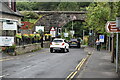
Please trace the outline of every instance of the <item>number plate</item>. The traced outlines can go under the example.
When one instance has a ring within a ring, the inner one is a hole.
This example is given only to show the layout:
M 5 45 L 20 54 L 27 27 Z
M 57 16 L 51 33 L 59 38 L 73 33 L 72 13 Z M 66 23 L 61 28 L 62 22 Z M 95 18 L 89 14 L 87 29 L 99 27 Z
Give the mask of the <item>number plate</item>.
M 54 45 L 58 45 L 60 44 L 56 44 Z
M 72 44 L 76 44 L 76 42 L 72 42 Z

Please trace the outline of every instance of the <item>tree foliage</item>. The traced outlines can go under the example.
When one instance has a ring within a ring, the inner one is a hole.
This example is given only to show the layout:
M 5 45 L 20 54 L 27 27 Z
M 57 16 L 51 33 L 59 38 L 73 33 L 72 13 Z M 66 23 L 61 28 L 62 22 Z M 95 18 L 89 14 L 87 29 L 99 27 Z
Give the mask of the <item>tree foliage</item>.
M 27 21 L 32 23 L 36 23 L 35 22 L 39 17 L 39 15 L 33 12 L 28 12 L 24 11 L 26 12 L 21 12 L 21 14 L 25 17 L 21 20 L 23 21 Z
M 83 35 L 83 30 L 85 30 L 83 22 L 79 21 L 73 21 L 73 29 L 75 32 L 76 37 L 79 37 L 77 36 L 82 37 Z M 67 31 L 73 30 L 72 29 L 72 21 L 71 21 L 64 26 L 64 27 L 66 30 Z M 86 31 L 87 33 L 87 30 Z M 86 33 L 86 35 L 87 35 L 87 34 Z
M 17 2 L 17 8 L 19 11 L 23 11 L 28 10 L 26 11 L 34 10 L 47 11 L 51 11 L 62 10 L 63 12 L 63 10 L 67 11 L 71 10 L 70 11 L 74 10 L 73 11 L 82 9 L 86 9 L 84 8 L 86 7 L 91 3 L 81 2 Z
M 62 11 L 75 11 L 79 10 L 79 7 L 77 3 L 75 2 L 63 2 L 59 4 L 57 10 Z
M 112 3 L 102 2 L 99 2 L 95 3 L 91 3 L 89 7 L 87 7 L 88 14 L 87 12 L 86 16 L 87 14 L 86 23 L 86 28 L 88 28 L 95 31 L 95 32 L 100 33 L 105 33 L 106 32 L 105 29 L 105 25 L 107 21 L 115 20 L 117 11 L 117 5 L 116 4 L 118 3 L 114 3 L 110 4 Z

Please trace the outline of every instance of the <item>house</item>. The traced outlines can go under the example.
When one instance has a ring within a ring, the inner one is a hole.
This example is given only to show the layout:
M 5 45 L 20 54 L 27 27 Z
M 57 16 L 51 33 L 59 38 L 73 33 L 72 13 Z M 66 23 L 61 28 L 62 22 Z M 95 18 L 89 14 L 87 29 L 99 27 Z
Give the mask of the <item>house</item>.
M 18 27 L 22 26 L 21 25 L 21 19 L 23 16 L 19 13 L 20 12 L 16 10 L 16 4 L 15 0 L 9 0 L 9 2 L 1 2 L 0 0 L 0 37 L 2 41 L 3 38 L 7 39 L 11 37 L 12 37 L 16 36 L 15 35 L 18 31 Z M 3 46 L 3 43 L 2 45 L 0 44 L 0 46 Z M 3 42 L 0 41 L 1 44 Z M 16 41 L 14 40 L 13 40 L 14 42 Z M 15 38 L 11 38 L 13 39 Z

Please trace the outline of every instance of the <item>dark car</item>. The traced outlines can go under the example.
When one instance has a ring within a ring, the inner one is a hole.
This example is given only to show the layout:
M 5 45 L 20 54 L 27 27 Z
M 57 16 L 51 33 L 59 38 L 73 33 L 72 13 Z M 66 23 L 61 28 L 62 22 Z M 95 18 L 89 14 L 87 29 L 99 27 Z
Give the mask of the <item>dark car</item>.
M 69 47 L 72 48 L 70 47 L 75 47 L 80 48 L 81 46 L 81 44 L 80 39 L 71 39 L 69 42 Z

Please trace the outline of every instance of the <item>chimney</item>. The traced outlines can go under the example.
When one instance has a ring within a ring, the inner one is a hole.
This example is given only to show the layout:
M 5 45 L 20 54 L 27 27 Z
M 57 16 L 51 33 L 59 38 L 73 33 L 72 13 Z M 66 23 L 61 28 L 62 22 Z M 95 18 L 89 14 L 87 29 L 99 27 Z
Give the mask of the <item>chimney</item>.
M 8 5 L 12 10 L 16 12 L 16 0 L 8 0 Z
M 16 12 L 16 1 L 14 0 L 12 0 L 11 9 Z

